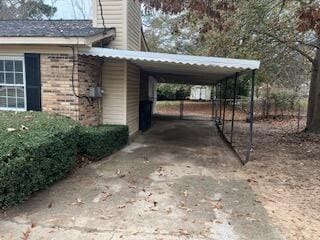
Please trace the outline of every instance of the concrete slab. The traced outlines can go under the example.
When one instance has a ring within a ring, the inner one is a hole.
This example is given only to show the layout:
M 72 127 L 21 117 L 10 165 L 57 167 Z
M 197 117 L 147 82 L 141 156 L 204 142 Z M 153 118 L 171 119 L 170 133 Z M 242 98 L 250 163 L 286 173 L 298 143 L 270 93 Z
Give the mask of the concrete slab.
M 244 240 L 275 240 L 282 239 L 276 228 L 271 225 L 264 209 L 256 199 L 246 179 L 239 179 L 235 173 L 241 168 L 241 164 L 220 138 L 216 130 L 210 122 L 182 121 L 160 121 L 148 132 L 140 136 L 131 144 L 123 150 L 104 160 L 80 170 L 46 190 L 35 194 L 26 202 L 3 213 L 0 220 L 0 239 L 4 240 L 25 238 L 34 240 L 47 239 L 133 239 L 168 239 L 187 239 Z

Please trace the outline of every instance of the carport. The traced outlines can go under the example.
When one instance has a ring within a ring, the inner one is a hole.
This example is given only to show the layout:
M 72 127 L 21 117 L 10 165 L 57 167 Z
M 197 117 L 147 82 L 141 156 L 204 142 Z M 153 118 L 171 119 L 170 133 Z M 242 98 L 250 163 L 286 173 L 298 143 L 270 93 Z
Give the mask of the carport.
M 260 66 L 260 62 L 255 60 L 235 59 L 228 58 L 208 57 L 185 55 L 135 51 L 96 48 L 84 49 L 79 52 L 80 55 L 103 58 L 109 61 L 124 61 L 135 66 L 142 73 L 141 75 L 148 79 L 150 77 L 161 83 L 175 83 L 197 85 L 207 85 L 214 86 L 215 92 L 214 99 L 219 99 L 218 104 L 214 106 L 219 110 L 214 119 L 222 135 L 232 147 L 234 124 L 234 119 L 236 99 L 236 91 L 239 78 L 243 76 L 250 76 L 251 80 L 251 89 L 249 118 L 249 127 L 247 148 L 247 152 L 244 163 L 249 161 L 252 147 L 253 133 L 254 105 L 255 79 L 256 72 Z M 224 100 L 222 91 L 229 89 L 233 89 L 234 94 L 230 137 L 225 135 L 226 94 L 224 94 Z M 125 88 L 131 91 L 143 91 L 139 88 L 129 88 L 129 74 L 127 74 Z M 136 94 L 127 90 L 125 98 L 128 102 L 129 95 Z M 136 81 L 143 81 L 142 77 Z M 127 67 L 125 71 L 129 71 Z M 131 81 L 133 78 L 131 73 L 131 75 Z M 222 85 L 225 86 L 223 90 Z

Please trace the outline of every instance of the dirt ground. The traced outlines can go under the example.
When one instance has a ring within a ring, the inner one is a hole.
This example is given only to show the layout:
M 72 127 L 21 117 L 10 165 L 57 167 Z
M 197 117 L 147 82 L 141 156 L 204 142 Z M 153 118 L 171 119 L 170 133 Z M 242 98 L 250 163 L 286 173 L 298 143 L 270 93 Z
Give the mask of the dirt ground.
M 290 120 L 267 120 L 255 122 L 255 143 L 253 152 L 252 161 L 246 165 L 240 173 L 248 178 L 249 183 L 266 209 L 274 224 L 278 226 L 286 238 L 291 240 L 320 240 L 320 136 L 304 133 L 296 134 L 296 124 L 295 120 Z M 247 129 L 244 123 L 242 130 L 244 133 Z

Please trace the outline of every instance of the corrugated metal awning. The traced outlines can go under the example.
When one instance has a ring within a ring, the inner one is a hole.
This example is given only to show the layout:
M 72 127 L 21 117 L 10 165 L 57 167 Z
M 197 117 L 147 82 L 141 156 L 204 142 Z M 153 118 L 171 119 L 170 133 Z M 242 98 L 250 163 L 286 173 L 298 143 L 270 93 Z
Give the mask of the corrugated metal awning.
M 260 61 L 253 60 L 235 59 L 227 58 L 207 57 L 187 55 L 169 54 L 150 52 L 119 50 L 104 48 L 91 48 L 89 49 L 84 49 L 79 52 L 80 55 L 93 56 L 106 58 L 127 60 L 137 65 L 144 71 L 149 73 L 158 79 L 163 82 L 175 82 L 197 84 L 212 84 L 224 79 L 232 76 L 237 73 L 241 74 L 249 70 L 255 70 L 260 68 Z

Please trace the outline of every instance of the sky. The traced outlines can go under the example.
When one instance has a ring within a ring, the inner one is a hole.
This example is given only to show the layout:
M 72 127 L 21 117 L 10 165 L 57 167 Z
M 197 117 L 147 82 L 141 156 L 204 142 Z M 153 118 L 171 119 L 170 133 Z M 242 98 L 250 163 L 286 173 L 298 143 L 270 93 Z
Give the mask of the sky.
M 92 11 L 91 7 L 92 3 L 92 0 L 45 0 L 46 3 L 50 5 L 55 5 L 53 6 L 57 7 L 57 12 L 53 18 L 56 19 L 91 19 L 92 17 Z M 78 10 L 81 9 L 83 10 Z

